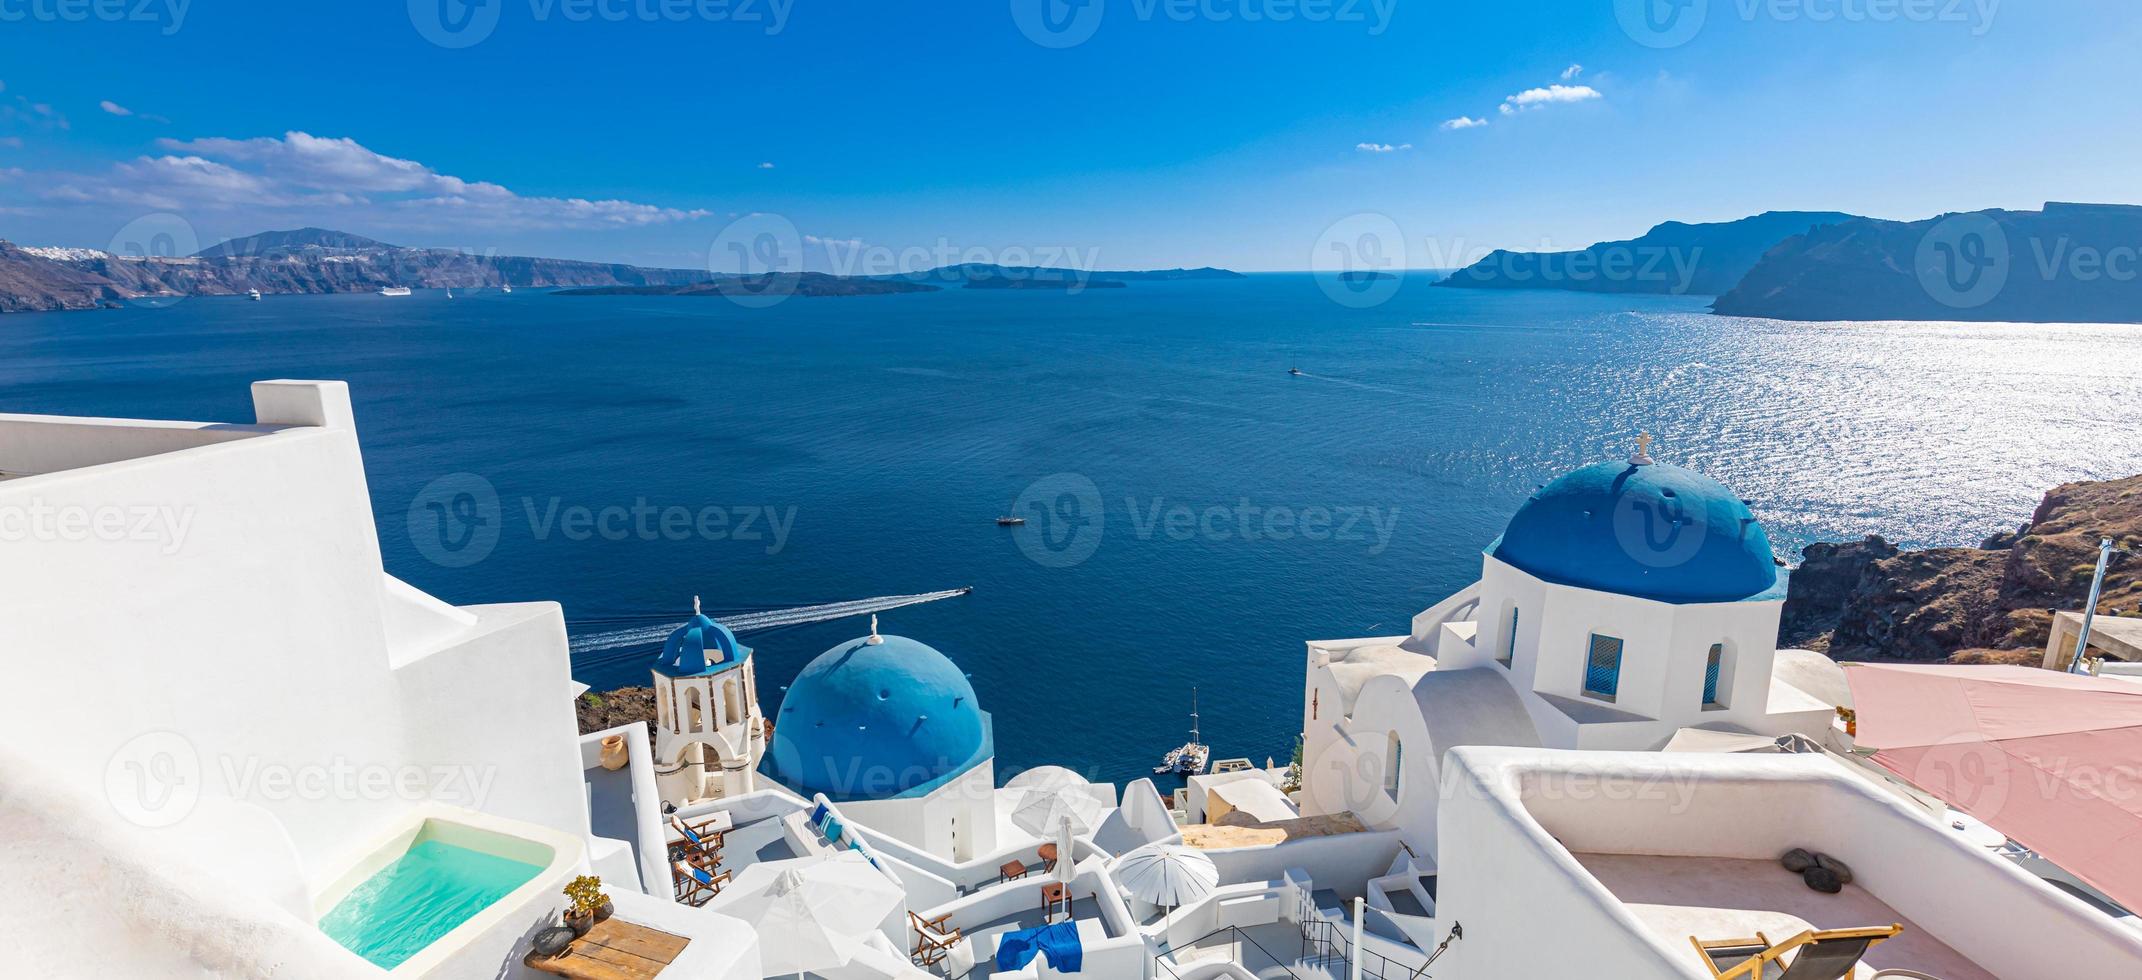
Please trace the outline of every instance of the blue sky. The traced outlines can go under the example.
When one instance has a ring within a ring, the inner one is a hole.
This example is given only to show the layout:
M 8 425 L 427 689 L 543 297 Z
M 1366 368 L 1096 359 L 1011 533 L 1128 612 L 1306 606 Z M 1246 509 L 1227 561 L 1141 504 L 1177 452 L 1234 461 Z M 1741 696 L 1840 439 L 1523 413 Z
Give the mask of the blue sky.
M 248 4 L 217 0 L 102 0 L 127 17 L 100 21 L 87 0 L 0 0 L 0 237 L 23 243 L 103 247 L 150 215 L 175 215 L 204 245 L 235 234 L 314 223 L 410 244 L 701 267 L 735 220 L 791 226 L 815 267 L 895 253 L 1072 256 L 1105 269 L 1215 264 L 1247 270 L 1308 269 L 1321 235 L 1357 213 L 1384 215 L 1402 232 L 1407 265 L 1429 268 L 1491 247 L 1572 247 L 1637 234 L 1661 219 L 1722 220 L 1769 209 L 1839 209 L 1896 218 L 2063 200 L 2142 202 L 2135 50 L 2142 50 L 2142 9 L 2125 0 L 1680 0 L 1704 19 L 1687 39 L 1623 26 L 1644 0 L 1328 0 L 979 0 L 969 3 L 796 0 L 514 0 Z M 1069 32 L 1021 29 L 1052 10 Z M 1444 129 L 1461 116 L 1487 125 Z

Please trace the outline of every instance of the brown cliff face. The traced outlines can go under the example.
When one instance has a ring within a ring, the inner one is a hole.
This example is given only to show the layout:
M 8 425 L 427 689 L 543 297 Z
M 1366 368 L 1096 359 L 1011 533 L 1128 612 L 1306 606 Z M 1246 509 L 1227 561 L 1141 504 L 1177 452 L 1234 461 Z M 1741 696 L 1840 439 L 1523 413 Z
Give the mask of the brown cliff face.
M 2047 640 L 2051 609 L 2077 609 L 2085 602 L 2101 536 L 2110 536 L 2127 555 L 2114 554 L 2098 609 L 2100 615 L 2142 616 L 2142 537 L 2142 475 L 2121 480 L 2067 484 L 2052 490 L 2021 529 L 1989 538 L 1981 547 L 1900 551 L 1878 536 L 1845 544 L 1818 543 L 1803 549 L 1804 562 L 1791 578 L 1781 629 L 1781 643 L 1825 650 L 1838 659 L 1946 660 L 2031 662 Z

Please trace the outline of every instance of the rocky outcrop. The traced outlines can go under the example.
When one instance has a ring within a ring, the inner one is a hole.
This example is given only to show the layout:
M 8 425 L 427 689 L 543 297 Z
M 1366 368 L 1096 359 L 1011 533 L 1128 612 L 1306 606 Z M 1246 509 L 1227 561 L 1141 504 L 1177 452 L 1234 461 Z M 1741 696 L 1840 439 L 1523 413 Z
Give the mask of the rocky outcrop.
M 1784 212 L 1780 211 L 1727 222 L 1694 224 L 1666 221 L 1634 240 L 1605 242 L 1574 252 L 1516 252 L 1499 250 L 1436 284 L 1443 287 L 1492 289 L 1549 289 L 1628 294 L 1717 295 L 1733 288 L 1774 246 L 1818 227 L 1859 219 L 1840 212 Z
M 2086 600 L 2100 538 L 2109 535 L 2126 555 L 2114 554 L 2099 605 L 2099 615 L 2142 615 L 2142 524 L 2142 475 L 2114 481 L 2073 483 L 2053 489 L 2021 528 L 1992 536 L 1979 547 L 1901 551 L 1877 535 L 1852 543 L 1816 543 L 1803 549 L 1803 562 L 1791 577 L 1781 628 L 1781 644 L 1825 650 L 1837 659 L 1957 660 L 1961 662 L 2030 662 L 2047 641 L 2051 609 L 2079 609 Z
M 2039 211 L 1987 210 L 1911 222 L 1860 219 L 1818 228 L 1779 243 L 1713 304 L 1717 314 L 1791 320 L 1844 321 L 1901 320 L 2036 322 L 2142 322 L 2142 207 L 2055 203 Z

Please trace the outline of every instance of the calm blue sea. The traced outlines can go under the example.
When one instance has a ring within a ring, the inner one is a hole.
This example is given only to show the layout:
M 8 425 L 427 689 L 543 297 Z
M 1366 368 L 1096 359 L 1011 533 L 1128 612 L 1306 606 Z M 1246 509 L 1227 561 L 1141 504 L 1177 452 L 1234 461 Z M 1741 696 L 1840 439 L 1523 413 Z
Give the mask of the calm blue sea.
M 933 643 L 964 666 L 996 721 L 1000 771 L 1047 761 L 1127 780 L 1183 739 L 1191 686 L 1200 686 L 1206 736 L 1218 756 L 1286 757 L 1298 719 L 1305 640 L 1403 632 L 1411 615 L 1472 580 L 1483 547 L 1531 490 L 1569 467 L 1626 454 L 1640 429 L 1658 434 L 1654 455 L 1711 473 L 1749 499 L 1788 558 L 1806 541 L 1880 533 L 1913 545 L 1965 545 L 2020 522 L 2055 483 L 2142 473 L 2142 330 L 2121 325 L 1787 324 L 1707 316 L 1704 300 L 1442 290 L 1411 280 L 1389 302 L 1362 310 L 1333 302 L 1310 275 L 1259 275 L 1240 282 L 1145 283 L 1072 295 L 961 290 L 910 296 L 797 299 L 753 310 L 716 298 L 565 298 L 538 292 L 188 300 L 169 308 L 0 318 L 0 411 L 248 421 L 248 381 L 281 377 L 348 379 L 353 389 L 388 569 L 454 603 L 556 598 L 579 630 L 683 617 L 695 592 L 717 613 L 973 586 L 971 596 L 887 613 L 882 628 Z M 409 533 L 472 484 L 496 491 L 497 538 L 476 562 Z M 753 634 L 768 709 L 803 662 L 868 624 L 853 619 Z M 598 687 L 645 682 L 646 650 L 585 656 L 575 674 Z M 1012 531 L 992 523 L 1027 495 L 1060 518 Z M 765 513 L 788 522 L 777 542 Z

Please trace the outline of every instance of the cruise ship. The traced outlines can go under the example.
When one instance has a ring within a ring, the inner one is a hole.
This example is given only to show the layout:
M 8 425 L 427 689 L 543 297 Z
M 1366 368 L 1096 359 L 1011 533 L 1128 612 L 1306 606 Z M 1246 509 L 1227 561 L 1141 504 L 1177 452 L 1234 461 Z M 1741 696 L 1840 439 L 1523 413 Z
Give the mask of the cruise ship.
M 267 380 L 251 386 L 252 418 L 192 422 L 0 414 L 0 634 L 18 689 L 0 718 L 0 918 L 10 933 L 0 975 L 47 977 L 427 978 L 624 977 L 714 980 L 1092 976 L 1109 980 L 1756 979 L 2129 980 L 2142 975 L 2142 867 L 2130 842 L 2141 827 L 2111 731 L 2134 731 L 2142 682 L 2111 653 L 2053 667 L 1851 666 L 1776 645 L 1785 581 L 1760 522 L 1728 487 L 1639 447 L 1544 485 L 1480 551 L 1478 581 L 1418 612 L 1402 635 L 1299 640 L 1299 667 L 1245 682 L 1299 685 L 1298 764 L 1223 757 L 1164 795 L 1150 779 L 1098 784 L 1063 766 L 1012 771 L 996 763 L 996 713 L 1041 711 L 1035 704 L 984 704 L 960 667 L 927 641 L 871 620 L 786 679 L 689 597 L 644 668 L 654 704 L 646 720 L 581 734 L 563 608 L 551 600 L 454 605 L 388 574 L 379 541 L 403 532 L 454 551 L 487 532 L 478 487 L 434 487 L 391 528 L 377 526 L 350 390 L 337 381 Z M 777 716 L 759 706 L 785 680 Z

